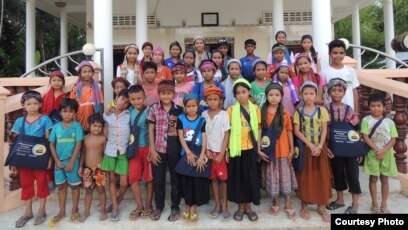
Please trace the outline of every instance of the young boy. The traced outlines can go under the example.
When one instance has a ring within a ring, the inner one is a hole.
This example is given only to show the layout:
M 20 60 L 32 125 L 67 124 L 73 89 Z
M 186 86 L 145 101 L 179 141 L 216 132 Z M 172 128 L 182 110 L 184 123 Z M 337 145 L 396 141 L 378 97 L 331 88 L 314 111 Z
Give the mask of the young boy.
M 93 192 L 96 186 L 99 195 L 100 205 L 100 215 L 99 220 L 102 221 L 107 219 L 107 215 L 105 210 L 106 206 L 106 195 L 105 191 L 106 179 L 106 172 L 101 170 L 101 166 L 106 144 L 106 138 L 103 134 L 103 129 L 105 122 L 101 114 L 93 114 L 88 119 L 88 123 L 90 126 L 90 133 L 85 136 L 83 152 L 81 155 L 81 164 L 80 173 L 82 177 L 83 185 L 86 191 L 85 198 L 85 213 L 80 217 L 80 222 L 84 222 L 90 216 L 90 207 L 91 205 Z M 81 167 L 85 165 L 85 169 Z
M 146 98 L 143 88 L 139 85 L 134 85 L 129 88 L 129 100 L 131 105 L 130 112 L 131 136 L 131 141 L 138 142 L 137 146 L 136 155 L 132 158 L 129 159 L 129 182 L 136 201 L 136 209 L 129 214 L 129 220 L 135 220 L 139 218 L 150 218 L 152 211 L 153 187 L 153 178 L 151 165 L 149 159 L 149 139 L 147 118 L 148 110 L 144 104 L 143 104 Z M 144 205 L 140 189 L 140 183 L 143 179 L 146 184 L 146 201 Z M 135 119 L 139 116 L 137 123 L 135 125 Z M 136 129 L 132 128 L 136 125 L 139 127 Z
M 121 77 L 117 77 L 113 79 L 111 83 L 115 97 L 113 100 L 108 103 L 108 109 L 114 108 L 115 107 L 117 98 L 119 93 L 122 89 L 126 89 L 129 88 L 130 84 L 129 81 L 126 80 L 126 78 Z
M 295 74 L 293 70 L 293 65 L 289 64 L 288 60 L 287 60 L 285 54 L 286 56 L 287 47 L 280 43 L 277 43 L 273 45 L 272 50 L 272 55 L 274 59 L 274 63 L 270 65 L 269 64 L 268 70 L 266 76 L 269 79 L 273 79 L 273 77 L 275 72 L 281 64 L 287 64 L 289 67 L 289 76 L 290 78 L 295 77 Z
M 159 96 L 157 92 L 157 85 L 155 82 L 157 71 L 157 65 L 153 62 L 148 61 L 150 62 L 145 62 L 142 67 L 143 69 L 143 81 L 142 85 L 146 96 L 144 103 L 145 106 L 149 107 L 153 104 L 159 102 Z
M 180 157 L 181 147 L 178 137 L 177 130 L 177 117 L 183 112 L 182 108 L 173 103 L 173 99 L 175 91 L 174 81 L 168 80 L 162 80 L 158 86 L 158 93 L 161 101 L 152 105 L 149 111 L 147 119 L 149 123 L 149 141 L 150 159 L 152 163 L 152 168 L 154 180 L 155 200 L 156 208 L 151 215 L 151 219 L 156 221 L 159 220 L 164 207 L 165 193 L 166 169 L 169 168 L 171 183 L 171 213 L 167 220 L 172 221 L 177 221 L 180 217 L 180 210 L 179 206 L 181 197 L 179 176 L 175 171 L 175 167 Z
M 65 210 L 67 195 L 67 184 L 70 185 L 72 193 L 72 211 L 70 219 L 71 222 L 77 222 L 80 216 L 78 211 L 79 195 L 80 197 L 79 186 L 81 183 L 81 179 L 78 174 L 80 162 L 80 152 L 83 138 L 83 130 L 80 123 L 76 122 L 74 119 L 79 107 L 77 100 L 66 98 L 62 100 L 59 108 L 62 118 L 62 122 L 55 124 L 52 129 L 49 140 L 51 153 L 55 163 L 54 172 L 55 183 L 58 187 L 59 209 L 59 213 L 49 222 L 49 226 L 55 226 L 59 221 L 65 217 Z
M 395 124 L 390 118 L 384 118 L 385 104 L 385 96 L 378 94 L 373 94 L 369 96 L 368 105 L 370 109 L 371 115 L 364 117 L 361 123 L 361 133 L 364 134 L 364 141 L 369 145 L 371 149 L 364 159 L 364 172 L 370 175 L 369 180 L 369 186 L 372 202 L 371 211 L 374 213 L 388 214 L 390 211 L 387 206 L 387 202 L 389 190 L 388 176 L 397 176 L 397 170 L 395 158 L 392 149 L 398 135 Z M 382 195 L 381 207 L 378 206 L 377 197 L 377 191 L 376 184 L 378 180 L 380 176 L 381 186 L 381 197 Z M 379 124 L 372 136 L 368 136 L 378 121 Z
M 229 39 L 227 38 L 222 38 L 218 40 L 218 45 L 217 43 L 218 49 L 218 50 L 222 52 L 224 56 L 224 69 L 227 69 L 228 67 L 228 62 L 232 59 L 233 59 L 232 57 L 228 56 L 229 46 Z
M 176 63 L 171 70 L 173 77 L 173 78 L 176 82 L 175 88 L 175 92 L 174 103 L 179 106 L 184 107 L 183 102 L 184 96 L 191 93 L 194 85 L 194 82 L 185 82 L 186 73 L 186 69 L 185 65 L 181 63 Z
M 359 194 L 361 194 L 361 190 L 359 180 L 359 171 L 358 164 L 363 158 L 334 156 L 331 160 L 331 164 L 334 180 L 334 184 L 337 194 L 337 199 L 329 203 L 326 207 L 329 210 L 334 210 L 345 206 L 343 191 L 349 188 L 349 191 L 352 195 L 352 205 L 348 207 L 345 211 L 346 214 L 356 214 L 358 210 Z M 347 108 L 349 105 L 342 103 L 342 98 L 344 97 L 347 87 L 347 83 L 343 80 L 339 78 L 335 78 L 330 80 L 327 86 L 328 92 L 330 95 L 332 102 L 327 107 L 329 114 L 332 114 L 330 121 L 343 121 L 348 122 L 353 126 L 357 126 L 359 123 L 359 119 L 354 114 L 352 107 Z M 335 149 L 331 149 L 331 152 L 336 155 Z
M 112 211 L 109 206 L 107 210 L 109 213 L 109 219 L 113 221 L 119 221 L 119 206 L 127 190 L 128 184 L 128 160 L 126 151 L 127 151 L 130 133 L 130 113 L 128 109 L 129 104 L 128 93 L 128 89 L 123 89 L 118 95 L 115 107 L 113 113 L 108 114 L 104 113 L 103 117 L 106 122 L 104 130 L 107 141 L 105 151 L 102 162 L 102 170 L 109 172 L 109 181 L 110 193 L 112 201 Z M 116 175 L 119 175 L 120 185 L 119 196 L 116 195 Z
M 325 80 L 327 82 L 334 78 L 340 78 L 347 82 L 347 89 L 345 95 L 342 100 L 342 102 L 351 106 L 354 110 L 356 116 L 360 115 L 359 114 L 358 98 L 357 87 L 360 85 L 358 81 L 356 73 L 354 69 L 348 66 L 346 66 L 342 63 L 346 54 L 346 47 L 344 42 L 340 40 L 334 40 L 329 43 L 329 54 L 331 61 L 330 66 L 321 70 L 320 74 Z M 330 101 L 330 98 L 328 94 L 326 88 L 324 98 L 327 105 Z
M 240 60 L 242 68 L 242 73 L 243 77 L 251 83 L 255 78 L 255 76 L 253 72 L 252 65 L 255 60 L 259 59 L 259 57 L 254 54 L 254 50 L 256 49 L 256 44 L 255 40 L 251 39 L 247 39 L 244 43 L 245 49 L 247 53 L 248 54 L 240 59 Z

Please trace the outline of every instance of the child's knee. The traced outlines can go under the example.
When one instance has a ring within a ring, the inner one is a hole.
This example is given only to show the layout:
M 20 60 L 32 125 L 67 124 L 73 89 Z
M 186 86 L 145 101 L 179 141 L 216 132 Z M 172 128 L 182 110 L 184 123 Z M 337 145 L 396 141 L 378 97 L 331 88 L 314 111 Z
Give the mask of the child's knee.
M 369 178 L 370 183 L 377 183 L 378 179 L 378 176 L 372 176 L 372 174 Z
M 385 176 L 381 175 L 380 178 L 381 183 L 384 184 L 388 184 L 389 183 L 388 176 Z
M 57 185 L 58 191 L 66 190 L 67 188 L 67 184 L 65 181 L 64 183 Z

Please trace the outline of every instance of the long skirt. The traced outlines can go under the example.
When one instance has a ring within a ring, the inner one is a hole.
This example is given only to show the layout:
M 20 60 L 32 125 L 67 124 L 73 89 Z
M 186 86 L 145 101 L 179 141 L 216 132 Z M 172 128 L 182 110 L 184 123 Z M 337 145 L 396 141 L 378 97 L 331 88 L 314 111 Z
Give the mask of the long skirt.
M 210 199 L 209 179 L 207 178 L 200 178 L 181 175 L 181 189 L 182 195 L 185 201 L 185 204 L 189 206 L 195 205 L 199 206 L 208 203 Z
M 298 190 L 298 185 L 293 167 L 291 163 L 289 163 L 288 158 L 280 158 L 270 163 L 262 162 L 262 177 L 263 185 L 272 198 L 273 199 L 277 197 L 281 194 L 285 196 L 290 195 L 292 191 Z
M 252 203 L 256 205 L 260 205 L 260 185 L 258 176 L 257 161 L 257 153 L 253 149 L 248 150 L 241 150 L 241 156 L 232 158 L 229 159 L 228 172 L 229 177 L 227 182 L 228 194 L 228 200 L 239 204 L 248 203 Z

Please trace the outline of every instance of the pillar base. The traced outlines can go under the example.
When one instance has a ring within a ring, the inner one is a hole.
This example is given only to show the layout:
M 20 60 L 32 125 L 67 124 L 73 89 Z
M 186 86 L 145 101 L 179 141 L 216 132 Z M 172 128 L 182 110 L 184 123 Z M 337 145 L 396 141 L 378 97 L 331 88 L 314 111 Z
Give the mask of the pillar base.
M 408 196 L 408 175 L 406 174 L 399 173 L 398 176 L 399 181 L 400 179 L 401 189 L 401 194 L 406 195 L 404 196 Z

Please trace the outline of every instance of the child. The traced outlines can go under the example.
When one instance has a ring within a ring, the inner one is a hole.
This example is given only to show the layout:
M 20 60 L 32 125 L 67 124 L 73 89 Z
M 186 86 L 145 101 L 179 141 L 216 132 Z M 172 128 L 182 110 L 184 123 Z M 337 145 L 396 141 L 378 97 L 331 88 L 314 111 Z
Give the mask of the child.
M 224 85 L 225 91 L 225 98 L 223 107 L 225 110 L 232 105 L 235 104 L 236 100 L 233 93 L 233 86 L 235 81 L 241 78 L 242 78 L 241 71 L 241 62 L 237 59 L 232 59 L 227 63 L 228 76 L 226 80 L 222 82 L 223 87 Z
M 206 152 L 207 141 L 206 138 L 205 123 L 200 122 L 205 119 L 199 115 L 199 105 L 197 96 L 193 94 L 188 94 L 184 99 L 185 114 L 178 115 L 177 128 L 180 141 L 183 148 L 181 154 L 182 155 L 186 154 L 187 158 L 188 164 L 196 168 L 197 171 L 203 170 L 207 161 Z M 197 177 L 184 175 L 180 175 L 182 195 L 185 201 L 185 210 L 183 213 L 183 219 L 194 222 L 198 219 L 197 206 L 207 204 L 210 198 L 208 182 L 209 183 L 208 178 Z M 195 141 L 196 142 L 191 144 L 201 148 L 201 152 L 192 152 L 186 142 L 191 142 L 194 135 L 198 135 Z M 195 130 L 199 129 L 199 133 L 195 134 Z M 197 126 L 201 124 L 201 128 Z
M 76 115 L 76 120 L 81 124 L 84 131 L 87 132 L 89 131 L 89 126 L 87 122 L 89 116 L 95 113 L 100 113 L 102 110 L 103 99 L 102 92 L 99 87 L 98 83 L 93 79 L 94 72 L 94 68 L 92 63 L 88 61 L 82 61 L 77 68 L 78 75 L 78 79 L 74 87 L 70 93 L 69 98 L 76 99 L 79 105 L 78 111 Z
M 356 214 L 358 210 L 359 193 L 361 195 L 361 190 L 359 180 L 359 174 L 358 161 L 362 160 L 361 158 L 351 157 L 344 157 L 336 156 L 331 159 L 331 167 L 333 172 L 334 184 L 338 198 L 330 203 L 325 207 L 330 210 L 334 210 L 344 206 L 344 197 L 343 190 L 346 190 L 349 186 L 349 191 L 352 195 L 353 200 L 352 205 L 347 208 L 345 212 L 347 214 Z M 354 114 L 353 110 L 347 105 L 341 102 L 347 88 L 347 84 L 343 79 L 335 78 L 330 80 L 327 88 L 333 102 L 327 106 L 331 116 L 330 121 L 341 121 L 348 122 L 352 125 L 355 126 L 359 124 L 359 119 Z M 330 152 L 334 152 L 333 148 L 331 151 Z
M 252 67 L 255 60 L 259 59 L 259 57 L 254 54 L 254 50 L 256 49 L 256 44 L 255 40 L 251 39 L 247 39 L 244 43 L 244 47 L 246 51 L 246 56 L 242 57 L 240 60 L 242 68 L 242 74 L 244 78 L 250 82 L 254 81 L 255 80 L 255 76 L 253 72 L 253 68 Z
M 395 124 L 390 118 L 384 118 L 385 102 L 385 97 L 379 94 L 373 94 L 369 96 L 368 103 L 371 115 L 364 117 L 361 123 L 361 132 L 364 136 L 364 141 L 368 144 L 371 149 L 365 157 L 364 164 L 364 172 L 370 175 L 369 180 L 369 186 L 372 202 L 371 211 L 374 213 L 388 214 L 390 211 L 387 206 L 387 202 L 389 189 L 388 177 L 397 175 L 398 174 L 394 155 L 392 149 L 398 135 Z M 381 186 L 381 197 L 382 195 L 381 207 L 378 206 L 377 197 L 377 191 L 376 184 L 378 180 L 380 176 Z M 373 129 L 376 124 L 377 127 L 373 133 Z
M 292 81 L 289 77 L 290 67 L 285 63 L 281 63 L 279 67 L 276 69 L 275 74 L 272 79 L 274 83 L 278 83 L 282 86 L 283 90 L 282 104 L 289 112 L 292 117 L 295 111 L 295 106 L 299 101 L 295 87 Z
M 229 39 L 227 38 L 222 38 L 218 40 L 217 47 L 218 50 L 221 51 L 224 57 L 223 61 L 224 65 L 224 69 L 228 69 L 227 65 L 230 60 L 233 59 L 232 57 L 228 56 L 229 48 L 230 44 L 229 43 Z
M 84 137 L 83 152 L 81 155 L 80 174 L 82 177 L 83 186 L 86 190 L 85 199 L 85 213 L 81 216 L 80 221 L 82 224 L 90 215 L 90 210 L 93 193 L 95 186 L 99 194 L 100 206 L 100 212 L 99 221 L 107 220 L 106 207 L 106 197 L 105 188 L 107 176 L 106 177 L 106 172 L 101 170 L 101 166 L 106 144 L 106 138 L 103 134 L 103 129 L 105 122 L 101 114 L 95 114 L 89 117 L 88 122 L 90 126 L 90 133 Z
M 159 102 L 159 97 L 158 92 L 157 90 L 158 86 L 155 80 L 156 79 L 157 69 L 157 65 L 153 62 L 145 62 L 143 65 L 143 82 L 142 86 L 144 90 L 146 97 L 144 101 L 145 106 L 149 107 L 153 104 Z
M 37 189 L 37 196 L 41 202 L 35 220 L 35 225 L 42 224 L 46 219 L 46 199 L 49 194 L 47 182 L 47 171 L 51 166 L 51 158 L 50 160 L 47 169 L 42 170 L 20 167 L 17 168 L 13 166 L 10 167 L 12 172 L 17 173 L 18 170 L 21 182 L 22 191 L 21 192 L 21 200 L 25 200 L 25 212 L 15 223 L 16 228 L 22 228 L 29 220 L 33 218 L 32 201 L 35 195 L 34 185 L 36 181 Z M 49 117 L 40 114 L 39 110 L 42 104 L 42 98 L 40 93 L 31 90 L 26 92 L 22 95 L 21 102 L 22 106 L 26 110 L 27 115 L 17 119 L 12 127 L 10 139 L 14 141 L 20 133 L 24 121 L 24 134 L 32 136 L 48 138 L 50 130 L 52 127 L 52 122 Z
M 183 61 L 185 65 L 186 69 L 186 74 L 185 81 L 186 83 L 191 82 L 194 84 L 195 84 L 199 83 L 203 81 L 202 76 L 200 71 L 196 69 L 194 65 L 196 57 L 195 51 L 190 49 L 188 49 L 184 52 L 183 57 Z
M 166 176 L 167 167 L 169 168 L 171 183 L 171 213 L 167 220 L 171 221 L 175 221 L 179 219 L 180 215 L 179 205 L 181 195 L 179 177 L 175 170 L 175 167 L 180 157 L 181 146 L 179 141 L 176 127 L 177 123 L 177 118 L 182 112 L 183 109 L 173 103 L 173 99 L 175 91 L 174 81 L 164 80 L 159 83 L 158 90 L 160 101 L 161 102 L 153 104 L 150 108 L 147 119 L 149 123 L 149 149 L 154 181 L 155 199 L 156 208 L 151 215 L 151 219 L 156 221 L 159 220 L 164 207 Z
M 129 104 L 128 93 L 128 89 L 123 89 L 119 94 L 113 113 L 110 114 L 104 113 L 103 117 L 106 122 L 104 130 L 107 141 L 105 151 L 102 162 L 102 170 L 109 172 L 109 181 L 110 193 L 112 201 L 112 210 L 109 206 L 107 209 L 110 221 L 119 221 L 119 206 L 127 190 L 128 184 L 128 167 L 127 150 L 130 133 L 130 114 L 128 108 Z M 116 182 L 117 176 L 115 175 L 119 175 L 120 187 L 119 195 L 117 197 L 116 188 Z
M 275 42 L 278 43 L 285 45 L 287 41 L 287 36 L 286 32 L 281 30 L 281 31 L 276 32 L 275 37 Z M 291 52 L 289 48 L 286 48 L 285 53 L 285 58 L 287 61 L 289 65 L 294 63 L 294 59 L 293 52 Z M 275 64 L 276 62 L 275 58 L 273 56 L 271 51 L 268 55 L 268 59 L 267 62 L 270 66 L 270 64 Z
M 268 85 L 265 91 L 267 102 L 263 104 L 261 111 L 263 137 L 258 139 L 258 154 L 261 160 L 265 162 L 262 166 L 262 180 L 273 201 L 273 205 L 270 210 L 270 213 L 275 216 L 279 214 L 280 205 L 279 204 L 279 194 L 285 195 L 285 212 L 288 218 L 293 220 L 296 215 L 295 211 L 291 207 L 291 202 L 290 195 L 292 191 L 297 190 L 298 186 L 293 168 L 291 163 L 294 155 L 294 149 L 292 127 L 290 114 L 283 106 L 282 100 L 284 92 L 282 86 L 275 83 Z M 269 156 L 273 156 L 272 160 Z
M 329 43 L 329 54 L 331 62 L 329 67 L 323 68 L 320 74 L 325 80 L 325 82 L 329 82 L 333 78 L 340 78 L 346 81 L 348 86 L 346 92 L 345 96 L 343 98 L 342 102 L 351 106 L 354 110 L 355 115 L 358 116 L 359 114 L 358 98 L 357 87 L 361 84 L 359 84 L 355 70 L 351 67 L 347 66 L 342 63 L 346 54 L 346 47 L 344 42 L 340 40 L 334 40 Z M 330 103 L 330 98 L 326 92 L 324 99 L 326 104 Z
M 183 107 L 183 102 L 184 96 L 191 93 L 193 88 L 194 84 L 193 82 L 188 82 L 187 84 L 184 80 L 186 75 L 186 69 L 184 64 L 180 63 L 179 63 L 175 65 L 174 65 L 171 71 L 174 79 L 176 81 L 175 90 L 175 95 L 174 100 L 173 100 L 175 104 L 180 106 Z
M 58 188 L 59 213 L 51 219 L 48 226 L 53 227 L 57 225 L 59 221 L 65 217 L 65 209 L 67 197 L 67 185 L 71 186 L 72 198 L 72 211 L 70 219 L 71 222 L 78 222 L 80 217 L 78 209 L 79 198 L 80 194 L 79 187 L 81 180 L 78 173 L 80 164 L 80 153 L 83 137 L 83 130 L 80 124 L 74 120 L 79 106 L 76 100 L 67 98 L 60 103 L 60 111 L 63 121 L 54 125 L 49 138 L 51 154 L 54 160 L 55 164 L 54 168 L 55 182 Z
M 309 57 L 311 61 L 314 61 L 311 63 L 311 67 L 315 73 L 316 73 L 320 72 L 321 68 L 320 58 L 318 54 L 315 50 L 313 46 L 313 39 L 311 35 L 303 35 L 301 39 L 301 51 L 300 53 L 306 53 Z M 295 60 L 296 58 L 299 53 L 297 54 L 295 56 Z
M 308 208 L 308 204 L 318 204 L 317 212 L 320 214 L 324 222 L 330 222 L 330 214 L 325 210 L 325 206 L 331 197 L 330 170 L 328 159 L 328 149 L 325 144 L 327 131 L 327 124 L 330 120 L 326 109 L 315 105 L 317 90 L 317 84 L 307 81 L 301 86 L 301 94 L 305 105 L 295 112 L 293 121 L 294 127 L 294 134 L 305 144 L 304 153 L 304 167 L 302 171 L 296 173 L 299 188 L 296 192 L 296 196 L 302 201 L 302 207 L 300 213 L 301 218 L 308 220 L 311 218 Z
M 216 71 L 216 64 L 211 60 L 204 60 L 200 65 L 200 70 L 203 76 L 204 81 L 195 85 L 194 85 L 192 93 L 197 95 L 199 99 L 200 105 L 200 112 L 205 111 L 208 107 L 205 101 L 204 92 L 205 88 L 209 86 L 215 86 L 221 88 L 225 94 L 224 86 L 220 83 L 214 81 L 214 75 Z
M 41 114 L 49 116 L 53 122 L 59 122 L 62 120 L 61 116 L 59 112 L 59 105 L 60 103 L 66 96 L 63 89 L 65 85 L 65 79 L 63 73 L 60 71 L 54 71 L 50 74 L 49 78 L 50 78 L 49 82 L 51 87 L 49 91 L 43 96 L 43 102 L 44 102 L 41 108 Z
M 195 65 L 194 63 L 195 68 L 199 69 L 199 67 L 202 62 L 202 61 L 211 59 L 211 56 L 209 52 L 205 51 L 205 38 L 199 35 L 197 35 L 193 40 L 193 45 L 195 52 Z
M 211 169 L 211 174 L 210 178 L 211 180 L 215 203 L 215 207 L 210 213 L 210 217 L 216 218 L 221 214 L 225 220 L 229 218 L 231 214 L 228 210 L 227 193 L 227 184 L 228 174 L 226 158 L 226 150 L 228 146 L 230 123 L 227 111 L 222 110 L 223 100 L 223 93 L 221 89 L 217 87 L 207 87 L 204 93 L 209 109 L 202 113 L 202 117 L 206 119 L 207 147 L 207 157 L 212 160 Z M 222 205 L 219 193 L 220 188 L 222 192 Z
M 224 56 L 222 52 L 216 49 L 217 50 L 213 50 L 211 54 L 212 58 L 212 59 L 216 65 L 217 70 L 214 76 L 214 81 L 216 82 L 220 82 L 224 81 L 227 75 L 227 73 L 225 69 L 224 70 L 224 66 L 223 62 Z
M 231 128 L 229 142 L 229 146 L 230 150 L 228 170 L 228 200 L 238 204 L 238 210 L 234 213 L 233 218 L 238 221 L 242 220 L 245 213 L 250 221 L 254 221 L 258 220 L 258 215 L 251 209 L 251 202 L 256 205 L 260 205 L 260 191 L 257 167 L 257 156 L 256 152 L 257 146 L 257 140 L 260 133 L 260 127 L 261 117 L 259 108 L 249 100 L 250 91 L 251 87 L 249 82 L 244 79 L 240 79 L 234 82 L 233 92 L 237 100 L 235 104 L 228 108 L 227 112 L 231 121 Z
M 121 77 L 125 79 L 130 83 L 128 84 L 141 84 L 141 78 L 139 70 L 139 65 L 137 59 L 138 54 L 139 56 L 139 49 L 136 44 L 131 44 L 127 46 L 126 46 L 124 50 L 125 55 L 124 60 L 122 64 L 118 65 L 116 75 L 117 77 Z
M 147 120 L 148 110 L 143 103 L 146 98 L 143 88 L 137 85 L 129 87 L 129 100 L 131 105 L 130 112 L 131 136 L 131 140 L 138 142 L 136 156 L 129 159 L 129 178 L 128 178 L 137 206 L 129 215 L 129 220 L 135 220 L 139 218 L 150 218 L 153 208 L 152 209 L 153 191 L 153 181 L 152 170 L 149 158 L 149 148 L 148 125 Z M 144 205 L 140 189 L 140 184 L 143 179 L 146 185 L 146 198 Z M 137 124 L 135 124 L 135 118 L 139 116 Z M 135 125 L 139 128 L 134 129 Z
M 149 61 L 150 63 L 152 60 L 152 55 L 153 45 L 152 43 L 147 41 L 143 43 L 142 48 L 143 56 L 139 62 L 140 73 L 143 74 L 143 69 L 142 67 L 144 63 Z
M 254 98 L 255 104 L 259 105 L 258 106 L 258 107 L 262 107 L 266 99 L 265 96 L 265 89 L 268 85 L 269 83 L 267 80 L 266 82 L 267 63 L 261 59 L 257 59 L 253 64 L 253 70 L 255 74 L 255 81 L 251 83 L 251 97 Z
M 172 80 L 171 70 L 166 66 L 165 67 L 164 56 L 164 50 L 160 47 L 158 46 L 153 49 L 153 54 L 152 58 L 153 62 L 157 65 L 157 70 L 155 82 L 157 84 L 162 80 Z
M 272 47 L 272 54 L 274 58 L 274 63 L 269 66 L 267 76 L 268 79 L 271 79 L 276 71 L 277 68 L 282 64 L 284 64 L 288 66 L 289 68 L 289 77 L 293 78 L 295 75 L 295 74 L 292 67 L 293 67 L 288 61 L 285 56 L 285 53 L 287 49 L 283 44 L 277 43 Z
M 323 94 L 323 88 L 326 84 L 326 83 L 325 79 L 316 73 L 311 67 L 312 61 L 309 55 L 310 54 L 302 53 L 301 54 L 297 54 L 295 62 L 295 65 L 298 71 L 298 75 L 293 78 L 293 83 L 297 91 L 299 96 L 300 96 L 300 88 L 304 82 L 309 81 L 311 81 L 315 83 L 318 87 L 318 92 L 315 104 L 320 105 L 324 105 Z
M 177 41 L 175 41 L 171 43 L 169 49 L 170 53 L 170 57 L 166 59 L 165 60 L 165 65 L 170 69 L 172 69 L 173 66 L 179 63 L 183 63 L 183 61 L 181 58 L 182 48 L 179 42 Z
M 108 103 L 108 109 L 112 109 L 115 107 L 117 98 L 120 91 L 124 89 L 127 89 L 130 85 L 128 81 L 125 78 L 119 77 L 115 78 L 114 78 L 111 83 L 115 97 L 112 101 Z

